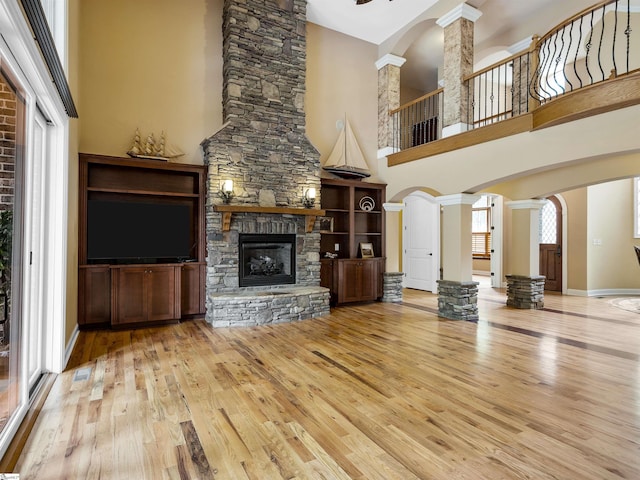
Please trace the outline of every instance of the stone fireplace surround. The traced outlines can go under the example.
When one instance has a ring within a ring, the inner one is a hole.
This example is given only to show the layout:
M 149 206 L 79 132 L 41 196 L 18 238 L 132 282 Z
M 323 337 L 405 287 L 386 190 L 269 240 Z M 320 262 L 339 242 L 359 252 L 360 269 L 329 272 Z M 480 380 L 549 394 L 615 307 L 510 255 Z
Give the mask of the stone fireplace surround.
M 207 320 L 214 326 L 245 326 L 308 319 L 329 313 L 329 290 L 320 286 L 320 234 L 317 226 L 307 233 L 304 214 L 235 213 L 227 230 L 223 223 L 222 214 L 213 209 L 223 201 L 218 195 L 222 181 L 229 179 L 234 181 L 234 205 L 301 208 L 304 190 L 311 187 L 320 192 L 320 155 L 306 137 L 304 103 L 306 72 L 306 0 L 225 0 L 223 12 L 223 114 L 226 122 L 222 129 L 202 143 L 208 170 L 208 190 L 206 211 L 207 259 L 206 292 Z M 296 234 L 296 285 L 265 287 L 238 287 L 238 238 L 243 233 Z

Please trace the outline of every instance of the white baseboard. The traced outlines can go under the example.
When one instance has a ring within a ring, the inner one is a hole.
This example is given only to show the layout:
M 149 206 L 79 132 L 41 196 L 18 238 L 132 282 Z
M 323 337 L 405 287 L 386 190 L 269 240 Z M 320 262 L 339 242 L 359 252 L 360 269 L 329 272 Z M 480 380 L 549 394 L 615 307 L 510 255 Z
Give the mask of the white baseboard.
M 65 349 L 64 365 L 62 369 L 66 368 L 79 334 L 79 328 L 77 324 L 76 324 L 75 328 L 67 345 Z
M 636 289 L 609 289 L 587 290 L 588 291 L 583 290 L 567 289 L 567 295 L 579 296 L 586 297 L 609 296 L 640 296 L 640 290 Z

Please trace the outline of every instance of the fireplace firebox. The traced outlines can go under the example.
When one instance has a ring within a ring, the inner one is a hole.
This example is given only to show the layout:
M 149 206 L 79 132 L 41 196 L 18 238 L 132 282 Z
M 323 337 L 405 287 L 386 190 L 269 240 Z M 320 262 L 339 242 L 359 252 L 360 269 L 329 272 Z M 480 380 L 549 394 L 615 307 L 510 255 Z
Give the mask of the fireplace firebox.
M 239 286 L 241 287 L 295 284 L 296 278 L 296 250 L 295 246 L 296 240 L 296 234 L 279 235 L 275 234 L 239 234 Z

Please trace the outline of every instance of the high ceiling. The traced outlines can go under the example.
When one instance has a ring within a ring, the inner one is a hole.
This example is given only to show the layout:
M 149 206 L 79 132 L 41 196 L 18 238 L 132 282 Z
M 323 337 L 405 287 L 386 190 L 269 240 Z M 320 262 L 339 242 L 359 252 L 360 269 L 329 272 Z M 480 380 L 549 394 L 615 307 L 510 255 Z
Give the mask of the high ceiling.
M 342 33 L 376 44 L 380 44 L 411 21 L 429 9 L 433 5 L 439 0 L 373 0 L 366 4 L 356 5 L 356 0 L 308 0 L 307 7 L 307 19 L 311 22 Z
M 466 0 L 468 4 L 480 10 L 482 15 L 475 25 L 476 61 L 491 55 L 495 56 L 505 52 L 508 47 L 534 34 L 542 35 L 560 22 L 585 8 L 595 4 L 597 0 L 576 0 L 561 2 L 553 0 Z M 362 5 L 356 5 L 356 0 L 308 0 L 307 17 L 310 22 L 374 44 L 380 45 L 411 22 L 434 6 L 449 5 L 444 14 L 459 3 L 448 0 L 374 0 Z M 402 81 L 404 86 L 427 92 L 437 87 L 437 70 L 442 64 L 442 48 L 433 48 L 442 45 L 442 29 L 431 21 L 422 35 L 413 42 L 405 52 L 394 52 L 408 59 L 402 71 Z

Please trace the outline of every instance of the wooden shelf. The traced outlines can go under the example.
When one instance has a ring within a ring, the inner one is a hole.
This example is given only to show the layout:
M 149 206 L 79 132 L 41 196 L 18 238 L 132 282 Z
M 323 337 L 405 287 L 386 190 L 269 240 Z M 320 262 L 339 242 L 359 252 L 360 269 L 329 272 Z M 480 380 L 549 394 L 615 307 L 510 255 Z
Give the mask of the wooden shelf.
M 213 210 L 223 214 L 222 231 L 230 231 L 231 218 L 233 213 L 256 213 L 271 214 L 294 215 L 301 215 L 306 217 L 306 233 L 312 232 L 315 222 L 316 217 L 325 215 L 325 210 L 319 209 L 296 208 L 288 207 L 266 207 L 250 205 L 214 205 Z
M 381 298 L 383 294 L 385 259 L 385 216 L 381 208 L 385 200 L 386 186 L 383 184 L 341 179 L 321 179 L 321 206 L 332 220 L 330 231 L 321 231 L 320 251 L 321 255 L 321 285 L 331 290 L 331 304 L 335 306 L 344 303 L 360 301 L 369 301 Z M 375 258 L 359 258 L 361 243 L 370 244 L 376 256 Z M 375 210 L 361 210 L 360 203 L 365 195 L 373 200 Z M 338 254 L 337 258 L 326 257 L 327 254 Z
M 114 189 L 110 188 L 106 188 L 88 187 L 86 191 L 91 192 L 116 193 L 135 195 L 160 196 L 165 197 L 174 197 L 197 198 L 200 196 L 196 193 L 190 194 L 191 193 L 168 192 L 162 191 L 140 190 Z

